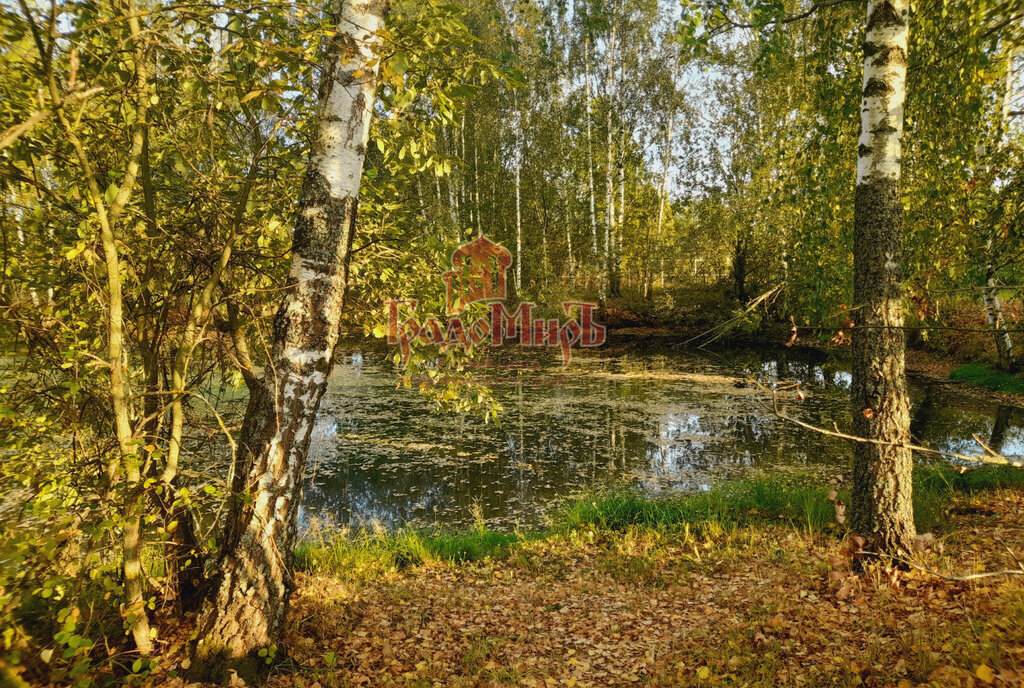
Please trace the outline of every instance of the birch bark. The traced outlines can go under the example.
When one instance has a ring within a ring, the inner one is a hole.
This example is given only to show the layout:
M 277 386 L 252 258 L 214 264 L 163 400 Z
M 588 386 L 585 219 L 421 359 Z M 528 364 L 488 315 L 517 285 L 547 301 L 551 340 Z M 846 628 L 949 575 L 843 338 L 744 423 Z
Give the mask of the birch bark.
M 655 245 L 659 253 L 662 253 L 662 242 L 666 201 L 667 186 L 670 166 L 672 158 L 672 140 L 675 117 L 675 97 L 671 102 L 666 124 L 665 146 L 662 161 L 662 173 L 659 188 L 659 200 L 656 239 Z M 653 291 L 652 284 L 653 280 L 648 248 L 648 262 L 644 284 L 645 298 L 649 298 Z M 678 77 L 681 61 L 677 58 L 672 70 L 672 87 L 674 93 Z M 661 262 L 662 286 L 663 288 L 664 258 L 660 257 Z
M 912 458 L 908 443 L 910 418 L 905 369 L 905 337 L 901 286 L 903 209 L 899 192 L 901 172 L 901 145 L 906 87 L 909 0 L 869 0 L 867 8 L 867 32 L 864 50 L 864 72 L 854 220 L 854 302 L 852 412 L 856 434 L 873 442 L 854 444 L 851 526 L 882 551 L 906 554 L 912 552 L 915 530 L 911 498 Z
M 613 23 L 610 40 L 606 48 L 606 65 L 607 69 L 606 82 L 607 106 L 606 127 L 607 131 L 606 142 L 607 152 L 605 170 L 605 194 L 606 200 L 604 249 L 602 257 L 602 271 L 599 298 L 600 305 L 603 310 L 607 298 L 610 282 L 612 240 L 614 231 L 615 211 L 615 190 L 613 173 L 614 159 L 613 115 L 615 104 L 615 87 L 614 54 L 616 42 L 616 28 Z
M 994 271 L 991 264 L 987 267 L 985 284 L 982 289 L 982 297 L 988 323 L 993 335 L 996 348 L 999 368 L 1004 371 L 1012 370 L 1014 363 L 1013 344 L 1009 332 L 1004 326 L 1001 303 L 998 293 L 999 289 L 993 274 Z
M 585 59 L 585 90 L 586 112 L 587 150 L 587 160 L 589 191 L 590 226 L 592 237 L 592 247 L 595 260 L 599 254 L 595 196 L 593 148 L 592 137 L 592 100 L 590 82 L 589 38 L 586 38 L 584 43 Z
M 298 206 L 292 253 L 291 283 L 275 318 L 271 362 L 261 384 L 253 387 L 239 440 L 240 466 L 235 475 L 232 506 L 218 572 L 200 615 L 192 670 L 196 677 L 223 681 L 232 667 L 244 678 L 253 678 L 264 665 L 257 652 L 281 641 L 292 587 L 292 562 L 303 475 L 312 427 L 329 376 L 345 291 L 359 189 L 378 74 L 379 37 L 387 10 L 386 0 L 335 0 L 336 32 L 328 44 L 319 96 L 318 122 Z
M 516 293 L 521 299 L 522 289 L 522 224 L 521 201 L 521 173 L 523 150 L 522 130 L 523 124 L 523 117 L 518 104 L 518 99 L 514 97 L 514 105 L 518 123 L 516 130 L 514 161 L 514 176 L 516 211 L 516 244 L 515 267 L 515 283 Z

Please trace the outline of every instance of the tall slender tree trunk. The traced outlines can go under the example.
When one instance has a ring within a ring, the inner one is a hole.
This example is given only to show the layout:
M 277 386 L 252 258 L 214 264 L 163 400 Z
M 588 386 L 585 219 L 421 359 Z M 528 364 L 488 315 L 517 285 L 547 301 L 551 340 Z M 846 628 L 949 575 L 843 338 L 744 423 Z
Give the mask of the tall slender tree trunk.
M 671 102 L 666 124 L 665 146 L 662 161 L 662 174 L 659 187 L 659 204 L 655 246 L 660 254 L 662 253 L 662 243 L 666 203 L 667 185 L 672 155 L 672 140 L 675 117 L 675 98 Z M 653 292 L 652 284 L 653 280 L 653 270 L 650 264 L 650 247 L 647 251 L 648 259 L 647 272 L 644 286 L 645 298 L 649 298 Z M 672 86 L 674 94 L 680 66 L 680 62 L 677 57 L 672 73 Z M 664 267 L 664 258 L 660 257 L 663 283 Z
M 522 290 L 522 227 L 521 204 L 521 174 L 520 163 L 517 157 L 514 173 L 516 208 L 516 245 L 515 268 L 515 282 L 517 295 L 521 298 Z
M 135 81 L 135 105 L 136 123 L 132 129 L 129 150 L 125 159 L 125 172 L 115 198 L 108 204 L 100 184 L 100 173 L 77 132 L 78 125 L 60 105 L 66 97 L 50 65 L 50 56 L 26 0 L 20 0 L 19 5 L 27 21 L 44 68 L 42 78 L 61 131 L 74 151 L 86 183 L 100 233 L 107 287 L 107 345 L 110 399 L 117 450 L 107 462 L 105 474 L 107 498 L 119 480 L 122 469 L 128 485 L 122 510 L 124 529 L 122 544 L 125 605 L 124 615 L 137 649 L 142 656 L 152 653 L 152 640 L 144 596 L 141 529 L 145 498 L 142 482 L 142 460 L 133 441 L 125 360 L 122 281 L 120 271 L 120 253 L 115 232 L 118 220 L 133 191 L 141 169 L 149 97 L 149 79 L 143 34 L 134 0 L 128 0 L 124 7 L 131 40 L 131 51 Z
M 610 284 L 612 242 L 614 229 L 615 213 L 615 189 L 613 176 L 614 156 L 613 120 L 615 96 L 614 54 L 616 42 L 616 28 L 613 23 L 611 35 L 606 50 L 606 66 L 607 70 L 606 81 L 607 108 L 606 119 L 606 142 L 605 187 L 605 225 L 604 248 L 602 259 L 601 287 L 599 297 L 600 305 L 603 310 L 608 295 Z
M 625 165 L 626 145 L 628 138 L 628 133 L 625 126 L 621 124 L 620 143 L 617 159 L 618 175 L 618 190 L 619 200 L 617 210 L 617 218 L 614 245 L 614 255 L 612 272 L 613 280 L 612 296 L 621 297 L 622 269 L 622 255 L 625 214 L 625 192 L 626 188 L 625 177 Z
M 473 180 L 474 188 L 473 192 L 475 211 L 475 227 L 478 235 L 482 235 L 481 222 L 480 190 L 479 175 L 478 151 L 479 129 L 478 124 L 474 123 L 473 150 Z
M 585 57 L 585 89 L 586 111 L 587 153 L 587 166 L 589 190 L 589 214 L 593 253 L 596 260 L 599 255 L 596 211 L 592 133 L 592 100 L 590 82 L 589 38 L 586 38 L 584 43 Z
M 378 73 L 378 32 L 383 26 L 388 4 L 383 0 L 335 0 L 336 31 L 328 46 L 319 93 L 318 122 L 298 206 L 292 252 L 291 284 L 275 317 L 271 360 L 261 385 L 254 385 L 240 435 L 240 466 L 233 485 L 233 501 L 216 578 L 198 620 L 193 670 L 197 678 L 224 680 L 228 669 L 234 667 L 243 678 L 255 676 L 264 665 L 257 652 L 281 642 L 292 585 L 292 562 L 303 475 L 312 428 L 331 368 L 345 291 L 360 183 Z
M 523 124 L 523 117 L 518 105 L 518 98 L 514 98 L 514 105 L 518 122 L 516 129 L 515 142 L 514 180 L 516 209 L 516 244 L 515 267 L 515 285 L 517 297 L 521 298 L 522 290 L 522 223 L 521 200 L 521 172 L 523 152 L 523 140 L 522 136 Z
M 447 182 L 449 197 L 449 210 L 452 223 L 457 229 L 456 235 L 461 237 L 461 230 L 458 226 L 461 218 L 458 193 L 456 187 L 456 175 L 452 174 L 448 176 Z M 449 152 L 452 156 L 457 154 L 457 146 L 455 141 L 454 132 L 449 129 L 448 133 L 449 145 Z
M 574 284 L 575 278 L 575 260 L 573 248 L 572 231 L 574 224 L 574 212 L 573 203 L 577 197 L 575 187 L 572 183 L 573 179 L 572 172 L 567 172 L 563 177 L 562 170 L 559 170 L 555 180 L 556 202 L 555 210 L 557 216 L 558 206 L 557 199 L 560 197 L 565 199 L 565 214 L 564 229 L 567 248 L 567 264 L 569 281 L 570 285 Z M 559 160 L 565 160 L 563 139 L 558 137 L 558 152 Z M 560 117 L 559 122 L 559 127 L 565 129 L 565 122 Z
M 468 171 L 463 169 L 460 176 L 459 189 L 459 203 L 461 207 L 465 209 L 469 204 L 466 189 L 466 178 Z M 463 113 L 460 125 L 460 133 L 461 149 L 459 155 L 460 162 L 465 163 L 466 159 L 466 140 L 465 135 L 466 113 Z M 472 208 L 469 208 L 469 225 L 473 226 Z M 460 223 L 465 224 L 464 215 L 460 215 Z M 462 228 L 460 226 L 460 237 Z
M 854 451 L 851 526 L 876 548 L 893 554 L 911 552 L 915 535 L 912 504 L 912 455 L 908 447 L 910 418 L 905 369 L 905 336 L 901 285 L 903 208 L 900 197 L 901 149 L 906 82 L 909 0 L 869 0 L 867 8 L 867 34 L 864 49 L 864 70 L 854 223 L 854 303 L 852 409 L 855 433 L 870 442 L 855 442 Z

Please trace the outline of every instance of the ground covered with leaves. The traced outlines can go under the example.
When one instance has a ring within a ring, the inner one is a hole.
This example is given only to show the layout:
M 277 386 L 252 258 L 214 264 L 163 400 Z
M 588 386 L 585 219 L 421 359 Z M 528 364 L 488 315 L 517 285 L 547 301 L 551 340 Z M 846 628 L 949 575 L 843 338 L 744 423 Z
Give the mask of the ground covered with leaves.
M 850 573 L 849 545 L 833 532 L 811 531 L 782 522 L 716 528 L 576 527 L 560 535 L 520 542 L 500 557 L 471 563 L 421 565 L 365 578 L 303 574 L 291 614 L 288 662 L 273 669 L 270 686 L 607 686 L 630 685 L 665 686 L 1024 686 L 1024 576 L 1002 576 L 955 582 L 916 570 L 899 570 L 875 563 L 862 577 Z M 950 525 L 917 555 L 919 563 L 941 572 L 960 575 L 1020 567 L 1024 554 L 1024 491 L 1007 489 L 957 497 L 949 506 Z M 179 679 L 164 679 L 167 685 L 185 685 Z

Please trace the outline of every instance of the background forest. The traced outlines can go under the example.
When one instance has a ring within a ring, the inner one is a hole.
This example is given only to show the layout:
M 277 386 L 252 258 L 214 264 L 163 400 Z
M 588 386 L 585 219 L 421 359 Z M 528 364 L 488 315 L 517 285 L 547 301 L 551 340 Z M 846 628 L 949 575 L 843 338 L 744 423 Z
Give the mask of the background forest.
M 315 117 L 322 47 L 337 31 L 319 6 L 277 1 L 0 0 L 0 452 L 0 673 L 85 683 L 99 676 L 146 676 L 156 632 L 198 605 L 205 570 L 218 555 L 236 464 L 236 439 L 248 387 L 269 360 L 273 314 L 288 280 L 293 221 Z M 864 2 L 789 0 L 394 0 L 388 16 L 343 317 L 347 333 L 384 337 L 387 299 L 418 298 L 437 312 L 444 300 L 440 277 L 455 246 L 482 232 L 513 252 L 510 280 L 515 296 L 554 311 L 562 301 L 591 298 L 604 306 L 602 323 L 778 338 L 799 334 L 819 343 L 846 344 L 852 288 L 852 233 L 863 61 Z M 1020 322 L 1024 217 L 1024 10 L 1007 0 L 919 0 L 912 5 L 903 160 L 908 331 L 913 343 L 1014 373 L 1024 338 Z M 456 379 L 426 392 L 450 408 L 498 413 L 485 386 Z M 421 351 L 412 362 L 421 367 L 437 352 Z

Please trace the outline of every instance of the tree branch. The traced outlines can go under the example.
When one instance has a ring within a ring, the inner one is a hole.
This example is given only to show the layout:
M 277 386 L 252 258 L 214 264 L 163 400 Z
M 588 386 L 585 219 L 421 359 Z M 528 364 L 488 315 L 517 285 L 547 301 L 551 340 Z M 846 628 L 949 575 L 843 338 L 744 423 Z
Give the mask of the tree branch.
M 854 442 L 904 448 L 915 452 L 957 459 L 973 463 L 986 463 L 996 465 L 1004 465 L 1022 468 L 1024 464 L 1015 463 L 990 448 L 976 436 L 973 437 L 987 454 L 983 456 L 973 456 L 925 447 L 904 442 L 895 442 L 866 438 L 839 431 L 837 426 L 831 431 L 794 418 L 783 413 L 779 408 L 777 390 L 770 389 L 758 381 L 748 378 L 749 382 L 761 389 L 772 393 L 773 411 L 778 418 L 817 433 Z
M 856 555 L 863 555 L 889 559 L 934 576 L 951 581 L 962 582 L 976 580 L 991 577 L 1003 576 L 1024 575 L 1024 566 L 1018 569 L 1003 570 L 988 572 L 984 572 L 959 576 L 944 574 L 906 559 L 897 556 L 876 552 L 859 550 L 852 553 Z

